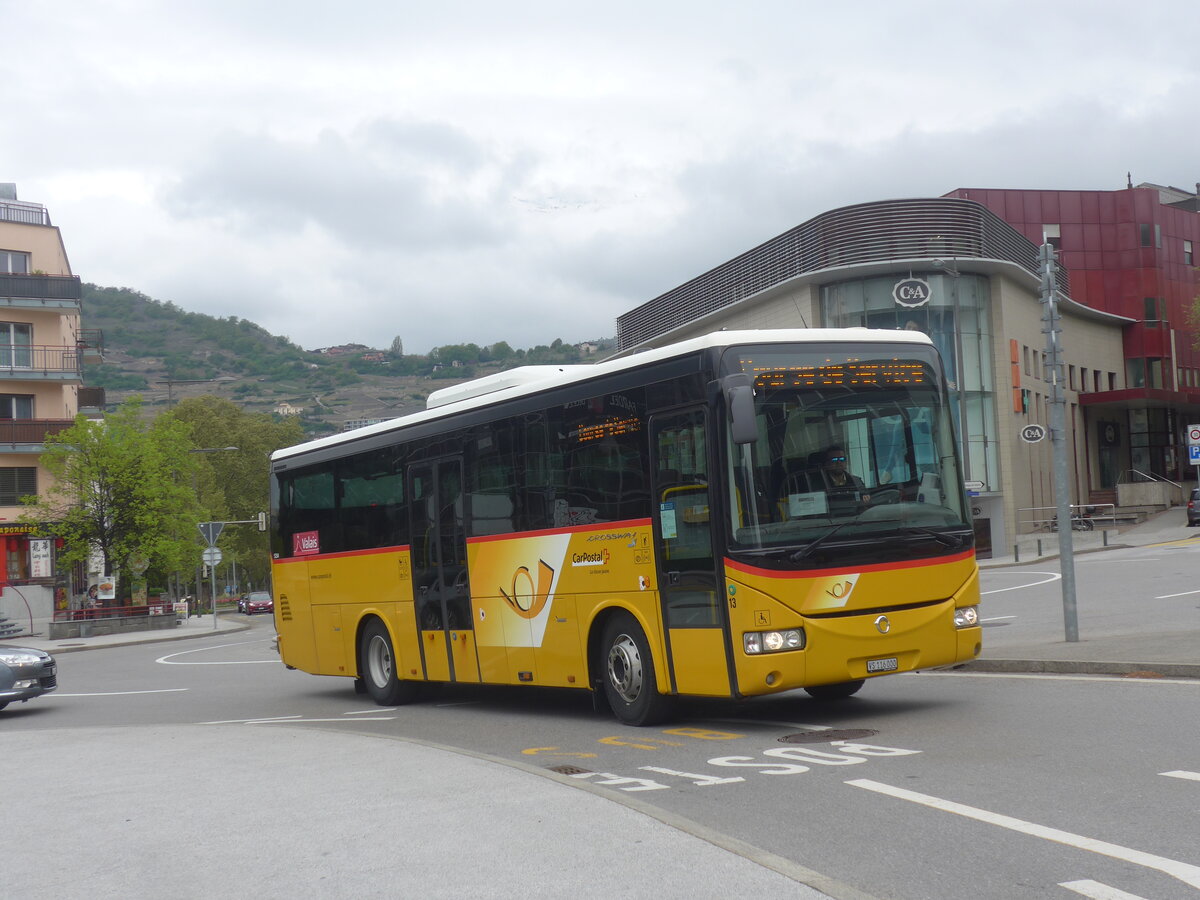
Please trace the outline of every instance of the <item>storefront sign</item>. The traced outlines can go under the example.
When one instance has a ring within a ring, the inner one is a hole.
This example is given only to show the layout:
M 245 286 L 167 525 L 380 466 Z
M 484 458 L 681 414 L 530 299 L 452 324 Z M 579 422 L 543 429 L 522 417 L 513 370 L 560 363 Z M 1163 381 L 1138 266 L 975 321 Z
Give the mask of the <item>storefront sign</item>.
M 897 281 L 892 290 L 892 295 L 896 303 L 904 307 L 913 308 L 926 305 L 931 300 L 931 292 L 929 284 L 925 279 L 911 277 Z
M 29 541 L 30 559 L 30 577 L 35 578 L 48 578 L 52 576 L 52 560 L 51 541 L 43 539 L 34 539 Z

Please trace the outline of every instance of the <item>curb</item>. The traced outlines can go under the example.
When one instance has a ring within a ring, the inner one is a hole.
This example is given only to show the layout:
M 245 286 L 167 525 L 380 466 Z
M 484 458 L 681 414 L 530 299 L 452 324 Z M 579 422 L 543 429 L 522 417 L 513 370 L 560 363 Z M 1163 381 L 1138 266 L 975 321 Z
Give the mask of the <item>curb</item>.
M 977 659 L 958 666 L 957 671 L 1012 673 L 1111 675 L 1144 678 L 1169 678 L 1200 679 L 1200 664 L 1110 662 L 1078 660 Z

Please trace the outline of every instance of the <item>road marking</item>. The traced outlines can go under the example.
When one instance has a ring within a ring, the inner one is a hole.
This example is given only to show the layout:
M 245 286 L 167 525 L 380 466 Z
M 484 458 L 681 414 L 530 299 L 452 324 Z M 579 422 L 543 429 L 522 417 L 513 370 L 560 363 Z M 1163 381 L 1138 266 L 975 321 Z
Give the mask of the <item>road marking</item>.
M 258 640 L 260 641 L 242 641 L 183 651 L 166 655 L 155 660 L 156 663 L 168 665 L 234 665 L 270 663 L 280 665 L 280 659 L 235 661 L 183 662 L 174 661 L 176 657 L 186 656 L 186 655 L 254 643 L 270 643 L 270 641 Z
M 521 751 L 523 755 L 545 755 L 557 757 L 582 758 L 596 758 L 597 754 L 589 752 L 564 751 L 557 747 L 537 747 L 535 748 L 528 748 Z
M 979 620 L 983 623 L 996 622 L 1006 620 L 1016 619 L 1018 616 L 1012 615 L 1005 616 L 987 617 Z
M 387 712 L 396 712 L 399 708 L 383 708 L 367 710 L 346 712 L 342 715 L 351 716 L 356 716 L 369 715 Z
M 844 783 L 900 799 L 905 800 L 1011 830 L 1109 857 L 1162 872 L 1200 890 L 1200 867 L 1164 857 L 1079 835 L 962 804 L 865 779 L 856 779 Z
M 1048 673 L 971 672 L 961 671 L 945 671 L 923 670 L 919 672 L 901 674 L 915 674 L 923 676 L 947 676 L 951 677 L 1027 679 L 1055 681 L 1083 681 L 1152 684 L 1188 685 L 1196 686 L 1198 682 L 1194 679 L 1146 678 L 1132 678 L 1121 675 L 1075 675 Z
M 1200 781 L 1200 773 L 1180 770 L 1173 771 L 1158 773 L 1163 776 L 1178 778 L 1188 780 Z
M 97 691 L 96 694 L 61 694 L 57 691 L 47 696 L 54 697 L 126 697 L 135 694 L 178 694 L 182 691 L 192 690 L 190 688 L 164 688 L 160 690 L 142 691 Z
M 980 592 L 982 596 L 1009 591 L 1030 588 L 1053 582 L 1061 579 L 1061 573 L 1035 571 L 1023 572 L 1020 574 L 1043 575 L 1049 576 L 1043 580 L 1011 587 Z
M 742 719 L 733 719 L 713 718 L 700 721 L 728 724 L 736 724 L 745 725 L 750 724 L 776 727 L 793 728 L 811 731 L 825 731 L 832 730 L 833 726 L 778 721 L 746 718 Z
M 1191 591 L 1178 593 L 1174 594 L 1157 596 L 1153 599 L 1169 599 L 1177 597 L 1189 596 L 1197 594 L 1200 594 L 1200 590 L 1195 591 Z
M 1092 880 L 1076 880 L 1078 881 L 1060 883 L 1060 886 L 1093 900 L 1146 900 L 1140 896 L 1125 892 Z

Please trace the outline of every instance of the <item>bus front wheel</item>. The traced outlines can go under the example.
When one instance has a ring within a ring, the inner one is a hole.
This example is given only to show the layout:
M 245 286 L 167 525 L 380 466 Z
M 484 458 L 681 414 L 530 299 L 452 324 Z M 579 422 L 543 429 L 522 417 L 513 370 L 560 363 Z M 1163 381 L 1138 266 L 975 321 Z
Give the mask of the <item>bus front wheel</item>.
M 656 724 L 669 716 L 673 703 L 669 696 L 659 693 L 654 664 L 645 634 L 635 619 L 626 612 L 612 616 L 606 625 L 603 638 L 603 681 L 606 698 L 616 718 L 624 724 L 639 726 Z
M 863 679 L 838 683 L 813 686 L 804 688 L 805 692 L 815 699 L 820 700 L 835 700 L 849 697 L 856 693 L 865 684 Z
M 366 691 L 377 704 L 388 706 L 404 704 L 417 700 L 418 687 L 415 683 L 399 680 L 397 672 L 397 662 L 390 636 L 382 622 L 376 620 L 367 625 L 362 634 L 360 644 L 360 676 Z

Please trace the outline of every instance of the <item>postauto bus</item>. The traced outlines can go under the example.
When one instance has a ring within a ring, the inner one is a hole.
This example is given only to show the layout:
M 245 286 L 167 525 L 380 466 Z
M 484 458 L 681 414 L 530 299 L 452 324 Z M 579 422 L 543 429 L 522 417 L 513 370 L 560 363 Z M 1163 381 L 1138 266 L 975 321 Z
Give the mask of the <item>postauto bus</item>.
M 591 365 L 520 368 L 434 392 L 421 413 L 277 451 L 272 456 L 272 544 L 276 623 L 283 662 L 308 673 L 349 677 L 380 705 L 414 701 L 428 682 L 550 686 L 590 691 L 625 724 L 661 722 L 678 696 L 736 698 L 802 689 L 821 699 L 849 696 L 872 677 L 960 663 L 980 653 L 978 572 L 940 358 L 927 337 L 910 331 L 805 329 L 723 332 Z

